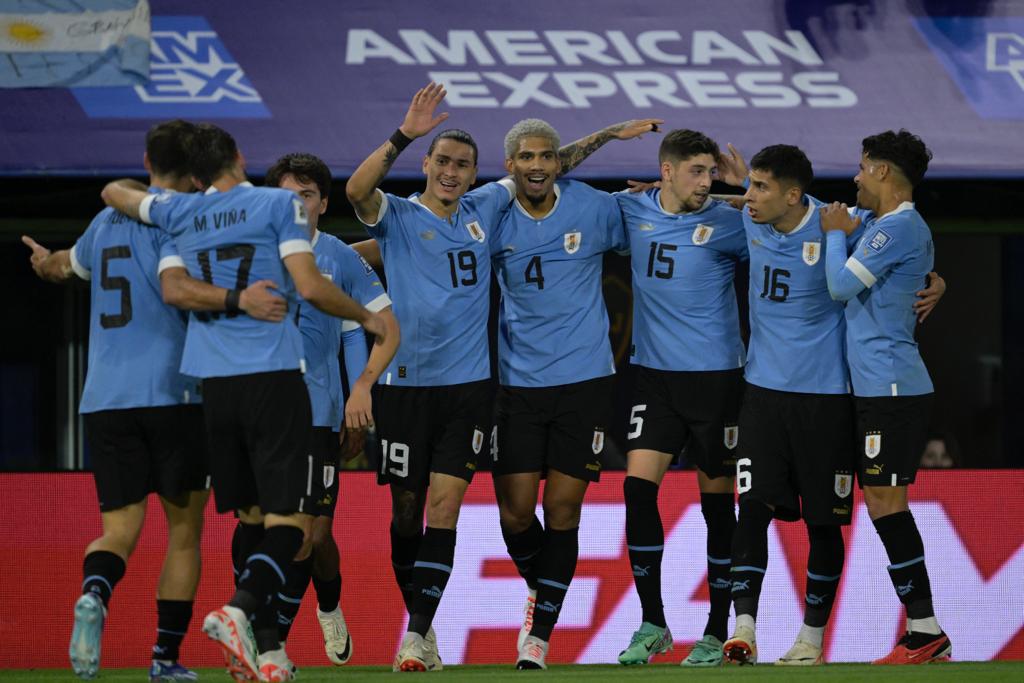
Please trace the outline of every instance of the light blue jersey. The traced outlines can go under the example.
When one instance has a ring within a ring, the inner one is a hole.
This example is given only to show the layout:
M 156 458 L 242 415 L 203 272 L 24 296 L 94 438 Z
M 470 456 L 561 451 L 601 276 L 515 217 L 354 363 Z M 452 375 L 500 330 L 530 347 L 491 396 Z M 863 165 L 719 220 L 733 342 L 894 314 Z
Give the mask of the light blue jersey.
M 745 352 L 740 334 L 738 306 L 734 285 L 736 262 L 747 259 L 746 240 L 741 213 L 724 202 L 710 199 L 697 211 L 677 214 L 666 212 L 660 203 L 661 190 L 655 189 L 640 193 L 621 192 L 615 195 L 622 210 L 630 242 L 633 298 L 632 362 L 637 365 L 666 371 L 716 371 L 741 368 L 745 361 Z
M 541 387 L 569 384 L 614 374 L 615 368 L 609 338 L 609 322 L 602 291 L 603 255 L 610 250 L 624 251 L 628 245 L 619 205 L 613 196 L 576 181 L 560 180 L 555 184 L 556 201 L 550 212 L 540 220 L 529 215 L 517 200 L 504 216 L 492 241 L 496 274 L 502 292 L 499 319 L 499 380 L 504 386 Z
M 355 341 L 361 341 L 365 367 L 365 339 L 361 340 L 361 325 L 329 315 L 303 301 L 300 305 L 299 329 L 302 335 L 306 370 L 304 377 L 310 397 L 314 427 L 328 427 L 338 432 L 343 418 L 344 397 L 340 375 L 339 356 L 343 332 L 354 330 L 360 332 Z M 340 289 L 370 311 L 378 312 L 391 304 L 390 299 L 373 270 L 352 248 L 334 236 L 317 231 L 312 241 L 313 250 L 318 269 Z M 354 381 L 355 377 L 349 375 L 349 381 Z M 350 347 L 346 346 L 346 359 Z
M 439 217 L 419 202 L 419 194 L 404 198 L 381 192 L 381 206 L 375 221 L 367 226 L 368 233 L 379 242 L 394 313 L 401 329 L 401 344 L 380 383 L 403 386 L 442 386 L 486 380 L 491 376 L 487 328 L 489 311 L 491 266 L 489 242 L 502 212 L 507 209 L 512 196 L 508 182 L 486 184 L 462 196 L 456 213 L 449 220 Z
M 292 254 L 312 251 L 308 236 L 308 221 L 302 202 L 289 190 L 259 187 L 243 182 L 223 194 L 212 187 L 206 194 L 163 193 L 143 202 L 139 212 L 144 221 L 158 225 L 172 236 L 190 274 L 196 278 L 227 289 L 244 289 L 250 283 L 265 279 L 274 281 L 288 302 L 290 311 L 295 311 L 298 304 L 294 284 L 282 260 Z M 190 315 L 181 371 L 200 378 L 243 375 L 272 371 L 299 369 L 302 357 L 302 339 L 293 315 L 278 323 L 260 321 L 240 313 L 194 312 Z
M 912 203 L 904 202 L 897 209 L 878 218 L 870 218 L 862 235 L 847 259 L 846 240 L 841 230 L 830 233 L 827 266 L 830 290 L 837 300 L 846 302 L 847 342 L 850 371 L 855 395 L 865 397 L 917 395 L 932 393 L 933 386 L 914 338 L 916 314 L 912 307 L 917 298 L 915 293 L 927 285 L 927 276 L 934 266 L 934 248 L 929 228 Z
M 745 376 L 749 383 L 765 388 L 790 392 L 821 394 L 849 394 L 849 374 L 846 363 L 844 305 L 833 300 L 829 292 L 825 269 L 825 239 L 821 229 L 819 209 L 822 203 L 806 195 L 807 212 L 794 230 L 787 234 L 777 231 L 772 225 L 754 223 L 747 212 L 743 211 L 750 261 L 749 304 L 751 334 Z
M 179 373 L 186 332 L 185 314 L 163 302 L 158 271 L 160 266 L 180 265 L 173 243 L 160 231 L 134 221 L 108 207 L 98 215 L 70 251 L 72 268 L 79 277 L 90 281 L 90 320 L 88 370 L 79 410 L 82 414 L 111 409 L 165 406 L 198 401 L 197 381 Z

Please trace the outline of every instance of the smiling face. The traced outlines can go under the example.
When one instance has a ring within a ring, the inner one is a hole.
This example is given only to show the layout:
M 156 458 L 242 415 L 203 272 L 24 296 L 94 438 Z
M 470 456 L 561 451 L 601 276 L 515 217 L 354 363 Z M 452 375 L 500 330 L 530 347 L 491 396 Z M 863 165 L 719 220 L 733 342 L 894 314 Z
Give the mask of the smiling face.
M 797 185 L 790 183 L 783 183 L 776 179 L 770 171 L 751 169 L 749 173 L 750 185 L 744 196 L 746 200 L 746 209 L 754 222 L 761 224 L 778 224 L 788 211 L 801 202 L 801 191 Z
M 422 168 L 427 180 L 423 197 L 429 201 L 434 200 L 445 206 L 450 206 L 458 202 L 459 198 L 466 192 L 476 179 L 476 167 L 473 149 L 470 145 L 450 138 L 439 139 L 430 155 L 424 158 Z
M 506 161 L 506 170 L 513 176 L 519 197 L 534 205 L 542 204 L 553 196 L 553 188 L 561 165 L 553 140 L 545 137 L 533 136 L 520 138 L 517 151 Z
M 664 203 L 669 210 L 682 211 L 696 211 L 702 207 L 709 195 L 713 178 L 717 173 L 717 162 L 711 154 L 704 153 L 695 155 L 677 162 L 666 161 L 661 164 L 661 172 L 662 190 L 668 201 Z
M 880 163 L 869 158 L 866 154 L 862 154 L 858 172 L 854 178 L 857 189 L 856 201 L 858 207 L 872 211 L 877 213 L 880 200 L 880 190 L 881 182 L 877 176 L 879 169 Z
M 328 201 L 327 197 L 322 197 L 317 184 L 311 180 L 302 180 L 289 172 L 281 177 L 278 187 L 295 192 L 304 204 L 308 220 L 310 236 L 314 235 L 318 227 L 319 217 L 326 212 Z

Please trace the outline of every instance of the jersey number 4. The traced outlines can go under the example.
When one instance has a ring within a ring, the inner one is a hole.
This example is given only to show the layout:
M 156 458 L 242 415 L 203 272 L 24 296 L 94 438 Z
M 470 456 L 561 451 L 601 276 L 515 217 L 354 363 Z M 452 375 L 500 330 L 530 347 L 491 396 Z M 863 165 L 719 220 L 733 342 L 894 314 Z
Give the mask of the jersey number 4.
M 247 287 L 251 267 L 255 252 L 255 246 L 246 244 L 241 244 L 228 247 L 219 248 L 214 252 L 218 262 L 239 259 L 239 265 L 236 277 L 235 289 L 241 290 Z M 210 250 L 198 252 L 197 257 L 203 278 L 208 284 L 213 284 L 212 272 L 210 258 Z M 220 318 L 223 314 L 219 312 L 195 312 L 196 319 L 202 322 L 207 322 Z M 232 318 L 239 316 L 239 312 L 228 312 L 225 317 Z

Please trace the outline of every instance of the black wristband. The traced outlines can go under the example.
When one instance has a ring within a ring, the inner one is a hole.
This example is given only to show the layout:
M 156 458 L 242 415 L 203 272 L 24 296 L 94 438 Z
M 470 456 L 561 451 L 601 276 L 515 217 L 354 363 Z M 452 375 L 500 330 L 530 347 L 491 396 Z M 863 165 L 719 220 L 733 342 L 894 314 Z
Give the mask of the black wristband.
M 399 153 L 401 152 L 414 140 L 406 136 L 399 128 L 391 136 L 389 140 Z
M 241 291 L 238 289 L 232 289 L 227 291 L 225 299 L 225 310 L 229 313 L 236 313 L 240 312 L 240 299 Z

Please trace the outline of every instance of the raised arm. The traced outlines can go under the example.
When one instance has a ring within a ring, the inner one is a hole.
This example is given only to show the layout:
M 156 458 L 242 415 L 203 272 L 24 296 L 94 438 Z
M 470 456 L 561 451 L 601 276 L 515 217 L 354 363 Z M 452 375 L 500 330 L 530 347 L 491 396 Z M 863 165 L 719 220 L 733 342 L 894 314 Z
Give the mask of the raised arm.
M 561 165 L 559 176 L 565 175 L 575 168 L 585 159 L 602 146 L 613 139 L 624 140 L 635 138 L 639 139 L 644 134 L 650 132 L 659 132 L 659 126 L 664 120 L 652 118 L 626 121 L 612 125 L 561 147 L 558 152 Z
M 107 205 L 135 220 L 143 220 L 139 209 L 148 195 L 144 187 L 136 181 L 128 179 L 123 179 L 108 183 L 101 192 L 101 197 Z
M 21 241 L 31 249 L 30 263 L 37 276 L 46 281 L 57 283 L 65 282 L 72 276 L 73 270 L 70 255 L 70 250 L 62 250 L 53 252 L 39 244 L 30 237 L 23 234 Z
M 346 195 L 359 217 L 368 221 L 375 221 L 381 202 L 377 189 L 402 151 L 415 139 L 427 134 L 449 117 L 446 112 L 435 116 L 434 112 L 447 93 L 442 85 L 431 82 L 415 94 L 406 113 L 404 121 L 391 137 L 370 154 L 355 171 L 346 184 Z

